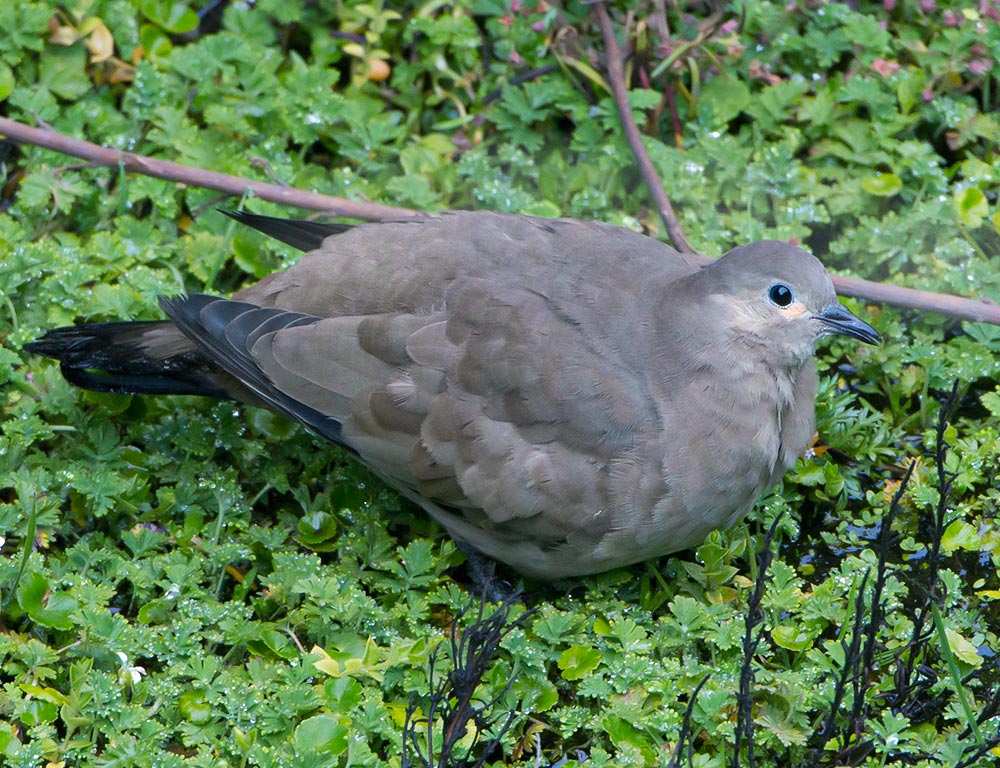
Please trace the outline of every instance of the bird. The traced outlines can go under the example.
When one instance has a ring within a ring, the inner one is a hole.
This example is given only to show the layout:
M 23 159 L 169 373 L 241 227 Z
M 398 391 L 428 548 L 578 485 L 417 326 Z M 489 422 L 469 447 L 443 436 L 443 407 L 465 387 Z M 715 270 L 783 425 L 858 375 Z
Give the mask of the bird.
M 657 239 L 611 224 L 480 211 L 454 211 L 405 220 L 345 225 L 222 211 L 238 221 L 305 252 L 299 262 L 225 298 L 197 293 L 159 298 L 165 320 L 92 323 L 50 330 L 26 348 L 58 361 L 67 381 L 90 390 L 137 394 L 200 395 L 272 409 L 344 449 L 441 524 L 461 547 L 507 564 L 526 577 L 551 581 L 594 574 L 695 547 L 713 530 L 729 528 L 746 515 L 763 492 L 779 481 L 812 439 L 818 378 L 814 357 L 817 340 L 838 333 L 871 345 L 882 342 L 876 330 L 839 304 L 830 275 L 818 259 L 801 248 L 774 239 L 739 246 L 701 269 Z

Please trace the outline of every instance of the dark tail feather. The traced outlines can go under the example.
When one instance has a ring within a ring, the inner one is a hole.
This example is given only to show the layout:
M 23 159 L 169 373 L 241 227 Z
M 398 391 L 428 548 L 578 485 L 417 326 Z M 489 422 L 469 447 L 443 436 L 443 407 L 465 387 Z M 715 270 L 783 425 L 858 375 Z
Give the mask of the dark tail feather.
M 302 251 L 309 251 L 317 249 L 327 237 L 347 231 L 351 225 L 315 221 L 286 219 L 255 214 L 245 211 L 236 211 L 219 209 L 220 212 L 235 220 Z
M 175 394 L 207 396 L 220 399 L 231 399 L 230 395 L 215 383 L 212 368 L 196 349 L 160 359 L 151 357 L 144 352 L 142 341 L 144 333 L 157 328 L 169 328 L 172 324 L 159 321 L 130 322 L 96 323 L 50 330 L 38 340 L 25 345 L 25 351 L 58 360 L 64 377 L 74 385 L 94 391 L 128 394 Z

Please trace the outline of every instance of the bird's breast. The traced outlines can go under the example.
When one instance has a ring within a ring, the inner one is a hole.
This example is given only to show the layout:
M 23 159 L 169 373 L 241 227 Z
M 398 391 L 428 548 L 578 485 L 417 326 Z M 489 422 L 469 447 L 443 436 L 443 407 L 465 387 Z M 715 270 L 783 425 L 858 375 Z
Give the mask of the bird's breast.
M 728 528 L 743 517 L 774 478 L 777 465 L 782 461 L 782 423 L 793 403 L 793 381 L 769 381 L 763 376 L 730 376 L 716 372 L 710 376 L 695 377 L 683 391 L 676 391 L 659 403 L 662 425 L 658 442 L 663 493 L 659 498 L 642 500 L 649 506 L 649 520 L 656 540 L 669 542 L 673 551 L 700 543 L 711 530 Z

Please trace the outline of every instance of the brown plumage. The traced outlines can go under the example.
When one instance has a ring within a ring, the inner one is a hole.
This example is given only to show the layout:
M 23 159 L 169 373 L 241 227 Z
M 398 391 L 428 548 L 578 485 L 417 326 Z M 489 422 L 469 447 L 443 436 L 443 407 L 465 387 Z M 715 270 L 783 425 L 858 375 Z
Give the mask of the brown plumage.
M 234 217 L 309 252 L 299 264 L 238 292 L 230 300 L 198 295 L 161 300 L 169 322 L 92 325 L 51 331 L 29 349 L 60 360 L 68 379 L 82 386 L 113 391 L 210 395 L 273 408 L 345 447 L 447 528 L 455 538 L 532 576 L 554 578 L 601 571 L 697 545 L 711 530 L 730 526 L 747 513 L 760 494 L 789 468 L 812 435 L 816 374 L 811 355 L 818 337 L 837 331 L 874 343 L 878 333 L 838 305 L 829 276 L 816 258 L 788 244 L 767 241 L 738 248 L 699 271 L 668 246 L 630 231 L 601 224 L 488 213 L 455 212 L 413 221 L 342 227 L 239 214 Z

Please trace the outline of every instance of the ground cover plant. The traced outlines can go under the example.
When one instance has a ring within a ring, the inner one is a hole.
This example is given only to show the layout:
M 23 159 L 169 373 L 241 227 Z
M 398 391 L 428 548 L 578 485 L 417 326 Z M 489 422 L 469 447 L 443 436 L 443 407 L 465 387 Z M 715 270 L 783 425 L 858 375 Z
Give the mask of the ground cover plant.
M 281 206 L 79 163 L 47 150 L 4 143 L 0 222 L 0 403 L 0 764 L 15 766 L 493 766 L 987 765 L 1000 758 L 1000 530 L 1000 328 L 849 301 L 887 339 L 878 349 L 833 340 L 820 355 L 819 441 L 744 523 L 686 554 L 549 589 L 528 583 L 526 601 L 501 609 L 471 605 L 463 556 L 435 525 L 340 452 L 272 413 L 187 398 L 148 399 L 77 391 L 48 363 L 20 351 L 44 329 L 81 320 L 159 317 L 155 296 L 187 290 L 225 293 L 291 262 L 294 251 L 238 227 L 213 210 L 220 205 L 290 216 Z M 195 166 L 356 199 L 421 209 L 476 208 L 600 219 L 665 236 L 627 145 L 609 92 L 600 31 L 587 5 L 485 0 L 462 2 L 79 0 L 0 4 L 0 115 L 73 136 Z M 692 246 L 714 256 L 741 242 L 769 237 L 803 243 L 839 273 L 1000 302 L 1000 209 L 998 205 L 1000 6 L 997 2 L 760 2 L 724 5 L 651 1 L 607 8 L 623 48 L 632 110 Z

